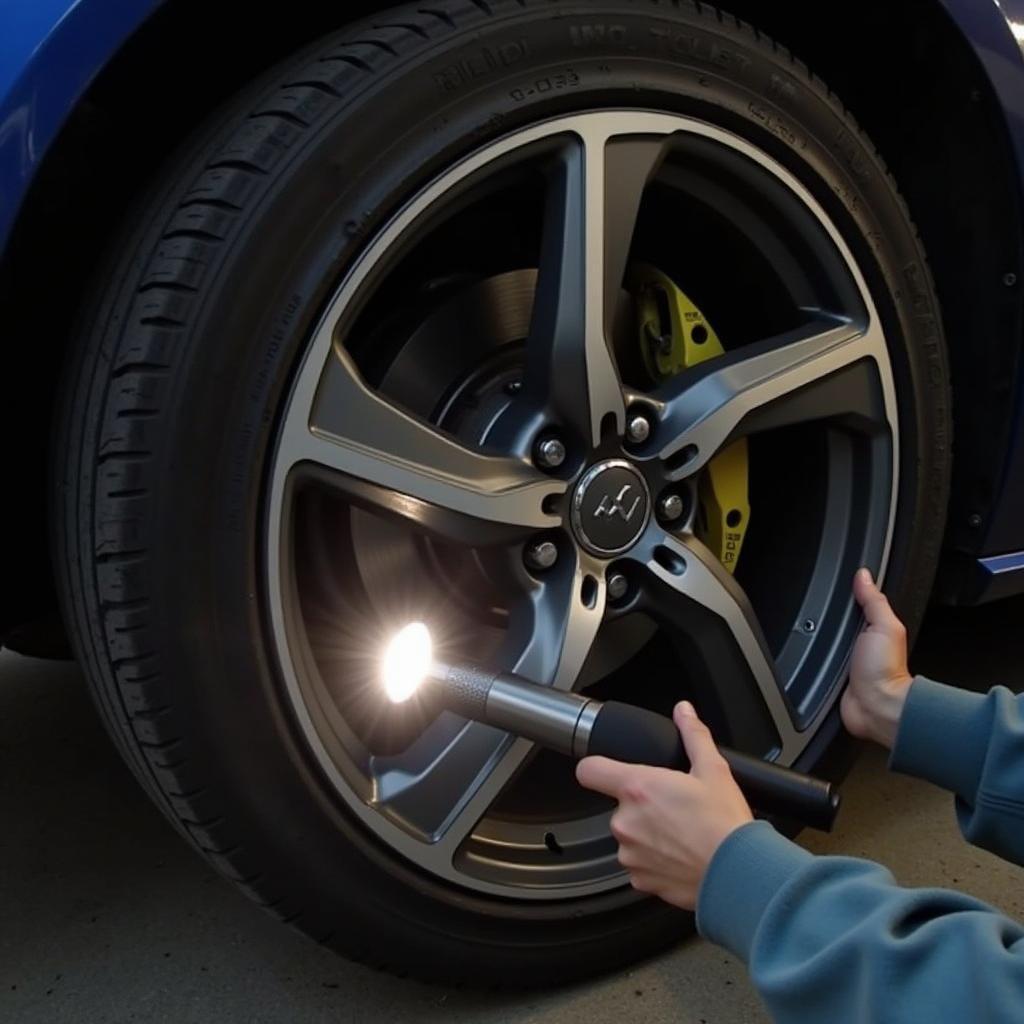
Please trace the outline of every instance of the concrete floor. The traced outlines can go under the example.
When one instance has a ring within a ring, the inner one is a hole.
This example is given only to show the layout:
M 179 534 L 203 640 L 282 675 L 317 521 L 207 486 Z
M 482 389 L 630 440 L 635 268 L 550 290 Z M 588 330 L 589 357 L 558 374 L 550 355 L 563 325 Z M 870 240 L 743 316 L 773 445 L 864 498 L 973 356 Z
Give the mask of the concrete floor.
M 0 1021 L 22 1024 L 70 1022 L 304 1022 L 402 1022 L 458 1024 L 545 1024 L 549 1022 L 719 1024 L 767 1021 L 739 963 L 692 937 L 661 957 L 618 976 L 558 992 L 489 994 L 451 990 L 393 978 L 343 961 L 276 923 L 238 895 L 185 846 L 140 791 L 101 731 L 75 668 L 1 654 L 0 664 Z M 845 805 L 839 828 L 831 837 L 804 836 L 811 850 L 871 857 L 889 864 L 903 884 L 957 886 L 1021 918 L 1024 913 L 1019 871 L 963 844 L 956 830 L 949 797 L 921 783 L 886 775 L 882 756 L 874 751 L 863 758 L 845 788 Z M 986 608 L 933 614 L 917 651 L 915 669 L 982 690 L 998 680 L 1024 689 L 1024 600 Z

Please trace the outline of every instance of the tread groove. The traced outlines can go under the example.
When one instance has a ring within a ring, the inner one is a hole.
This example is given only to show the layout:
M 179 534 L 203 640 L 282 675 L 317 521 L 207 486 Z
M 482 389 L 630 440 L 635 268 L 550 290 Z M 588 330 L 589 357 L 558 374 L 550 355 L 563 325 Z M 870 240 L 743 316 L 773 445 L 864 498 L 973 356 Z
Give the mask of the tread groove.
M 190 209 L 198 207 L 207 207 L 233 213 L 242 212 L 244 208 L 227 200 L 219 198 L 212 198 L 198 197 L 191 199 L 186 199 L 178 204 L 178 209 Z
M 324 93 L 335 98 L 340 98 L 341 93 L 322 82 L 303 79 L 299 79 L 289 82 L 288 88 L 300 87 L 313 89 Z
M 151 458 L 152 453 L 145 451 L 118 451 L 114 452 L 100 453 L 97 459 L 97 465 L 103 465 L 110 461 L 117 460 L 121 460 L 129 462 L 140 462 L 147 461 Z
M 150 493 L 149 488 L 129 488 L 107 491 L 106 496 L 111 499 L 120 499 L 142 497 Z
M 440 21 L 450 28 L 455 28 L 455 21 L 446 11 L 429 8 L 418 8 L 417 12 L 425 15 L 432 16 Z
M 199 288 L 180 281 L 170 280 L 154 280 L 145 282 L 138 287 L 137 292 L 142 295 L 155 290 L 171 291 L 181 293 L 197 293 Z
M 398 52 L 394 47 L 382 40 L 372 39 L 356 39 L 351 41 L 351 45 L 362 45 L 378 49 L 388 54 L 393 57 L 398 57 Z
M 366 73 L 372 73 L 372 67 L 360 58 L 350 54 L 333 54 L 319 59 L 319 63 L 344 62 Z
M 256 165 L 248 161 L 239 158 L 229 157 L 224 158 L 218 158 L 207 166 L 212 169 L 231 169 L 259 175 L 266 176 L 268 172 Z
M 225 818 L 221 815 L 198 821 L 187 819 L 182 819 L 185 824 L 193 828 L 200 829 L 208 829 L 224 823 Z M 217 852 L 208 850 L 206 852 Z
M 118 410 L 115 414 L 115 419 L 151 419 L 161 414 L 160 410 L 154 409 L 132 408 Z
M 171 710 L 171 705 L 161 705 L 161 706 L 142 712 L 137 712 L 131 716 L 131 721 L 153 721 L 164 715 Z
M 195 228 L 173 228 L 163 232 L 162 239 L 187 238 L 203 241 L 219 243 L 223 241 L 222 237 L 210 232 Z
M 429 40 L 430 36 L 422 27 L 413 23 L 389 23 L 375 26 L 380 29 L 403 30 L 410 32 L 425 40 Z
M 149 361 L 135 361 L 121 364 L 111 372 L 111 379 L 116 380 L 129 374 L 144 373 L 151 375 L 165 375 L 172 369 L 168 364 Z
M 251 115 L 250 120 L 254 120 L 264 117 L 271 117 L 278 118 L 304 130 L 309 127 L 309 123 L 291 112 L 286 110 L 268 108 L 262 109 L 257 113 Z
M 139 317 L 139 323 L 143 325 L 176 328 L 183 328 L 186 326 L 184 322 L 164 315 L 154 315 Z
M 115 611 L 147 609 L 150 605 L 150 598 L 137 598 L 135 599 L 106 599 L 101 602 L 101 607 Z
M 103 552 L 97 553 L 93 556 L 98 564 L 112 564 L 136 562 L 148 555 L 148 549 L 133 549 L 125 551 Z

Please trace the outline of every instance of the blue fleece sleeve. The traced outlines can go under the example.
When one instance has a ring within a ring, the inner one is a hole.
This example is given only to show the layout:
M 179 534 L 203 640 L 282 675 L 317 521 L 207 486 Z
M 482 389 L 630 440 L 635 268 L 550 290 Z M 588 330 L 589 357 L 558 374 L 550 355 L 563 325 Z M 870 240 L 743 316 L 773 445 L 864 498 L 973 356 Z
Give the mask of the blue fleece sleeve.
M 1024 697 L 998 686 L 985 695 L 970 693 L 917 676 L 911 686 L 902 715 L 890 762 L 891 769 L 928 780 L 954 793 L 959 825 L 968 841 L 1016 863 L 1024 865 Z
M 725 947 L 748 964 L 752 980 L 777 1024 L 805 1024 L 810 1021 L 832 1024 L 919 1024 L 923 1021 L 963 1024 L 1008 1024 L 1024 1020 L 1024 928 L 973 898 L 940 889 L 901 889 L 884 867 L 849 857 L 814 857 L 777 833 L 767 822 L 756 821 L 734 831 L 717 850 L 700 889 L 696 920 L 702 936 Z

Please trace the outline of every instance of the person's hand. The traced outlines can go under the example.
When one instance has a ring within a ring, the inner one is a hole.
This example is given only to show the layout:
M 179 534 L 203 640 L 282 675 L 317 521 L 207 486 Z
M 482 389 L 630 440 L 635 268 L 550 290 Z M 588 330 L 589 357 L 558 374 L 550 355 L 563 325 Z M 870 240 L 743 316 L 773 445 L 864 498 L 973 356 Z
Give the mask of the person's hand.
M 865 615 L 867 625 L 856 641 L 851 662 L 850 681 L 841 701 L 841 717 L 848 731 L 855 737 L 872 740 L 891 750 L 912 678 L 907 667 L 907 636 L 905 627 L 893 611 L 886 597 L 875 584 L 869 571 L 861 568 L 854 577 L 853 592 Z
M 689 910 L 694 909 L 701 881 L 718 847 L 729 834 L 752 819 L 752 812 L 707 729 L 688 702 L 681 702 L 674 710 L 674 720 L 680 731 L 692 767 L 689 773 L 649 766 L 627 764 L 597 756 L 586 757 L 577 764 L 576 775 L 581 785 L 617 799 L 618 807 L 611 820 L 611 830 L 619 845 L 619 860 L 635 889 L 658 896 L 673 905 Z

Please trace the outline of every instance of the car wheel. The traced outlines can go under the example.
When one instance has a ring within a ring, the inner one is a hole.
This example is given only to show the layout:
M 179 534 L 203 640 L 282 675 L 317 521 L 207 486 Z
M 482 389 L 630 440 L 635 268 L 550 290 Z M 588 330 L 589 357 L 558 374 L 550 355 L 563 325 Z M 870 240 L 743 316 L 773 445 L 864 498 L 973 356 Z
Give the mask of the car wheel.
M 948 375 L 935 295 L 910 219 L 880 160 L 826 87 L 766 36 L 705 6 L 441 1 L 428 10 L 400 7 L 342 31 L 273 71 L 217 116 L 155 190 L 119 247 L 66 385 L 55 508 L 65 611 L 102 714 L 129 763 L 173 822 L 229 877 L 286 921 L 349 955 L 417 974 L 489 983 L 536 984 L 586 975 L 646 955 L 680 934 L 680 914 L 632 890 L 617 863 L 606 801 L 575 786 L 569 760 L 416 701 L 389 710 L 376 677 L 379 652 L 389 632 L 413 618 L 428 621 L 447 655 L 519 671 L 541 682 L 665 710 L 688 696 L 725 743 L 809 769 L 837 732 L 836 703 L 859 620 L 848 587 L 856 566 L 871 565 L 911 625 L 924 609 L 943 529 L 949 472 Z

